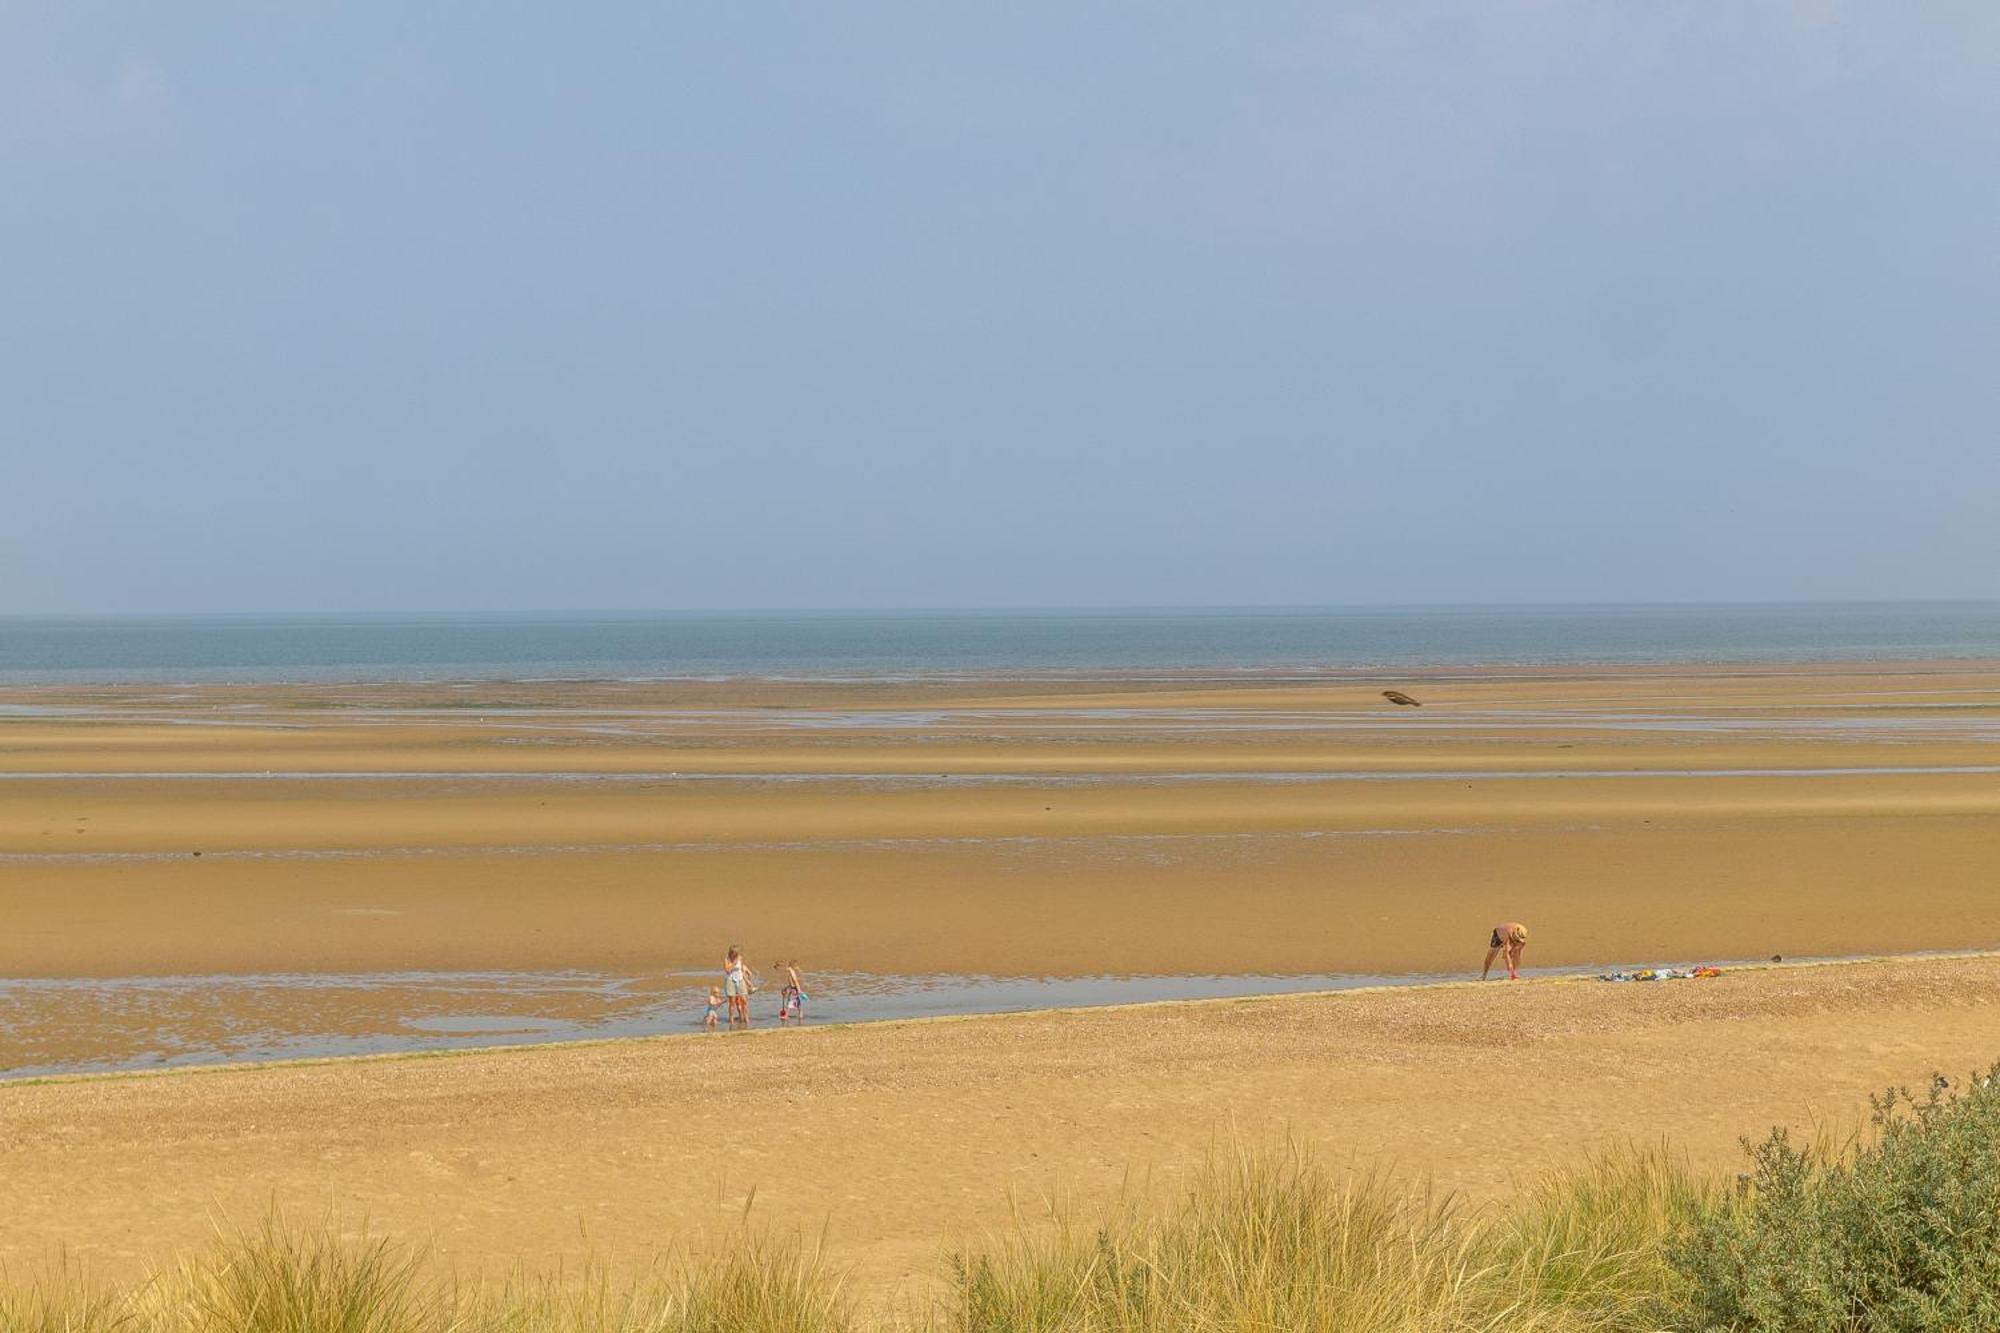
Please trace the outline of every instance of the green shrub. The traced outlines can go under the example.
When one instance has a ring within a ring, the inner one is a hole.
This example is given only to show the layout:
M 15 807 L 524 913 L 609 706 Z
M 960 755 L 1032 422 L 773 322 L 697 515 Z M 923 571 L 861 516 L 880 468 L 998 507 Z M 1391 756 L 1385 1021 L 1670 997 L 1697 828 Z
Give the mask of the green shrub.
M 1869 1333 L 2000 1329 L 2000 1083 L 1990 1074 L 1952 1096 L 1939 1083 L 1921 1100 L 1897 1089 L 1873 1100 L 1872 1133 L 1846 1144 L 1799 1146 L 1781 1129 L 1748 1148 L 1754 1168 L 1740 1198 L 1705 1210 L 1668 1257 L 1688 1281 L 1686 1309 L 1690 1327 L 1755 1331 L 1854 1330 Z

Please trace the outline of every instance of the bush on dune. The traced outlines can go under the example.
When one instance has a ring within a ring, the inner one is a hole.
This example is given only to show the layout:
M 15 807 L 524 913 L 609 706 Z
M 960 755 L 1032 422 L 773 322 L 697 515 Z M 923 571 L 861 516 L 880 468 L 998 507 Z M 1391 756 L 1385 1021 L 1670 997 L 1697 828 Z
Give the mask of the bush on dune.
M 1922 1100 L 1896 1089 L 1874 1100 L 1871 1133 L 1849 1144 L 1797 1146 L 1783 1129 L 1749 1148 L 1754 1170 L 1739 1203 L 1705 1210 L 1670 1256 L 1691 1285 L 1686 1314 L 1694 1327 L 1765 1331 L 1846 1330 L 1889 1333 L 2000 1329 L 2000 1077 L 2000 1065 L 1954 1096 L 1938 1081 Z

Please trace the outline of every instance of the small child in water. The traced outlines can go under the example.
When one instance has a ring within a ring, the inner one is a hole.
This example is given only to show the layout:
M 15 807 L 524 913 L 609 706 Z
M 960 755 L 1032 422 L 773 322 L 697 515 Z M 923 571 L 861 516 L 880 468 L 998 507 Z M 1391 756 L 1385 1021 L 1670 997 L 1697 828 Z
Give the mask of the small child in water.
M 807 998 L 802 989 L 801 979 L 795 960 L 784 965 L 786 981 L 782 989 L 779 1015 L 781 1024 L 791 1019 L 803 1020 L 803 1006 Z
M 712 986 L 709 992 L 703 1025 L 710 1030 L 714 1030 L 717 1026 L 722 1009 L 723 998 L 720 989 Z

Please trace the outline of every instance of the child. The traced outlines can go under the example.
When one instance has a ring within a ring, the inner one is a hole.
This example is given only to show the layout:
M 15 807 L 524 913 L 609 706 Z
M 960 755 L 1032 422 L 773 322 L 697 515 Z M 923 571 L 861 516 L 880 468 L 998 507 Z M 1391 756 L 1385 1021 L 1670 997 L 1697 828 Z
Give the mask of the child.
M 723 999 L 720 989 L 712 986 L 709 991 L 708 999 L 704 1019 L 704 1026 L 709 1030 L 716 1029 L 721 1012 Z
M 795 960 L 785 964 L 786 982 L 781 991 L 781 1001 L 779 1014 L 781 1025 L 789 1018 L 803 1022 L 803 1006 L 807 998 L 803 991 L 800 977 Z

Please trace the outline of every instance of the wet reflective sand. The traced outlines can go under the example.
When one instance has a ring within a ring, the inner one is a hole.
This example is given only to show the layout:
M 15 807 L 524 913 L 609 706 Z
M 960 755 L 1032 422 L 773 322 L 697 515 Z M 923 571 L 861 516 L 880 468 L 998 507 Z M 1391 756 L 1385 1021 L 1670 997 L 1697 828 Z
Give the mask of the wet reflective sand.
M 0 1028 L 9 1056 L 8 1078 L 457 1049 L 730 1030 L 704 1024 L 710 973 L 635 977 L 561 971 L 556 973 L 398 973 L 169 976 L 0 982 Z M 949 975 L 901 976 L 838 973 L 813 976 L 802 1024 L 806 1026 L 1185 999 L 1281 994 L 1421 982 L 1422 977 L 1314 976 L 1157 976 L 1006 978 Z M 775 990 L 753 998 L 752 1027 L 779 1026 Z

